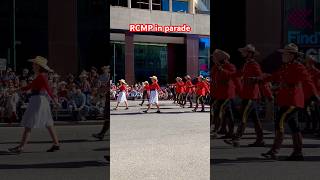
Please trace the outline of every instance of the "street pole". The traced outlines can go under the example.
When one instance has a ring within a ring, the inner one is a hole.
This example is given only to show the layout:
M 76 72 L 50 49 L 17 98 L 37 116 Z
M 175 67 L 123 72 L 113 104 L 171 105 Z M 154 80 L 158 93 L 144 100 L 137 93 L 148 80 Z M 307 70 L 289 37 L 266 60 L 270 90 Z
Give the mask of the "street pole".
M 116 50 L 115 43 L 113 44 L 114 48 L 113 49 L 114 51 L 113 55 L 114 53 L 113 58 L 113 74 L 114 82 L 116 82 L 116 71 L 115 73 L 116 67 L 115 69 L 116 65 L 115 62 L 116 64 L 116 59 L 115 61 L 116 57 Z
M 13 0 L 13 15 L 12 13 L 13 21 L 13 66 L 15 72 L 16 70 L 16 0 Z

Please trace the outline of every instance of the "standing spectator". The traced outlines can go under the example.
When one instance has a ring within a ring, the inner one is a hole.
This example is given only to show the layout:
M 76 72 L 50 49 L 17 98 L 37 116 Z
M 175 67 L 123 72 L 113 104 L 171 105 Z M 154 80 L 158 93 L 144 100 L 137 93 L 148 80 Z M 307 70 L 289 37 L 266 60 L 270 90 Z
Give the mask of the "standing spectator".
M 104 66 L 101 68 L 103 73 L 99 76 L 99 81 L 101 85 L 105 85 L 106 86 L 109 81 L 110 78 L 109 75 L 110 77 L 109 73 L 110 69 L 108 68 L 111 66 Z

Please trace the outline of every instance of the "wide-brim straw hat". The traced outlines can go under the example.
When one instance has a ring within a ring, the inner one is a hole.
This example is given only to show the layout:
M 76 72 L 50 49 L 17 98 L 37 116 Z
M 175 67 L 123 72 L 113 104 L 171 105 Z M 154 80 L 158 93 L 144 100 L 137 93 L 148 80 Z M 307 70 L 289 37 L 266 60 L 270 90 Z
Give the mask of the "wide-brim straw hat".
M 143 82 L 143 84 L 150 84 L 148 83 L 150 82 L 147 81 Z
M 58 83 L 60 84 L 58 85 L 67 85 L 68 83 L 64 81 L 62 81 Z
M 218 49 L 217 49 L 213 52 L 212 56 L 215 56 L 219 58 L 220 59 L 230 59 L 230 54 L 229 54 L 226 52 L 222 50 Z
M 155 76 L 151 76 L 150 79 L 158 80 L 159 79 Z
M 29 59 L 28 61 L 36 64 L 43 68 L 49 72 L 53 72 L 53 71 L 47 64 L 48 60 L 47 62 L 47 59 L 41 56 L 37 56 L 33 59 Z
M 187 75 L 186 74 L 185 78 L 190 79 L 191 79 L 191 76 Z
M 119 82 L 124 83 L 122 84 L 127 84 L 124 79 L 120 79 Z
M 299 52 L 299 49 L 297 45 L 293 43 L 289 43 L 291 44 L 287 44 L 284 48 L 285 49 L 279 49 L 278 52 L 283 53 L 287 52 L 300 55 L 302 55 L 305 53 Z
M 108 66 L 104 66 L 100 68 L 103 70 L 111 69 L 110 68 L 110 66 L 109 65 Z
M 175 79 L 181 81 L 183 79 L 179 77 L 178 77 Z
M 256 55 L 260 55 L 260 52 L 256 50 L 255 46 L 254 46 L 251 44 L 247 44 L 245 47 L 237 49 L 239 50 L 237 51 L 244 52 L 251 52 L 255 54 Z

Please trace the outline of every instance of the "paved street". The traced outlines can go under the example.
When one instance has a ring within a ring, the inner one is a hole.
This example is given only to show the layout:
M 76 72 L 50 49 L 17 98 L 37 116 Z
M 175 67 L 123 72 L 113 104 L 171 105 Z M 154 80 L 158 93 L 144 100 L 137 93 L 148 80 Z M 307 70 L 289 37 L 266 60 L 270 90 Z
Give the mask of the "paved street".
M 126 111 L 124 107 L 120 107 L 118 111 L 111 111 L 111 180 L 208 180 L 210 171 L 210 158 L 209 154 L 210 148 L 209 141 L 209 108 L 206 109 L 207 112 L 202 112 L 193 113 L 190 108 L 181 108 L 173 104 L 172 101 L 161 101 L 161 114 L 154 113 L 157 109 L 153 109 L 147 114 L 141 113 L 146 107 L 138 106 L 138 101 L 129 101 L 130 109 Z M 112 102 L 112 108 L 116 104 Z
M 220 139 L 210 141 L 215 145 L 211 150 L 213 161 L 212 173 L 213 175 L 212 179 L 215 180 L 289 180 L 315 180 L 320 179 L 320 173 L 319 169 L 320 165 L 320 140 L 308 138 L 304 139 L 304 144 L 305 162 L 299 162 L 277 161 L 267 160 L 260 156 L 260 154 L 269 150 L 273 141 L 274 134 L 270 131 L 265 131 L 265 138 L 269 148 L 249 148 L 244 146 L 255 141 L 254 129 L 250 128 L 245 135 L 240 148 L 234 148 L 227 145 Z M 281 159 L 283 159 L 292 152 L 291 144 L 292 144 L 291 136 L 288 133 L 280 152 Z M 272 130 L 272 123 L 265 123 L 269 130 Z
M 0 128 L 0 135 L 1 139 L 0 144 L 0 179 L 3 180 L 83 180 L 107 180 L 107 166 L 109 166 L 103 158 L 109 148 L 107 148 L 107 141 L 97 141 L 91 137 L 91 134 L 100 130 L 102 125 L 65 125 L 63 126 L 57 126 L 58 135 L 61 141 L 61 151 L 50 153 L 45 152 L 51 145 L 51 143 L 49 135 L 45 129 L 38 129 L 33 131 L 30 144 L 26 146 L 25 153 L 18 155 L 9 154 L 6 150 L 11 147 L 16 146 L 20 138 L 22 132 L 22 128 L 14 127 L 4 127 Z

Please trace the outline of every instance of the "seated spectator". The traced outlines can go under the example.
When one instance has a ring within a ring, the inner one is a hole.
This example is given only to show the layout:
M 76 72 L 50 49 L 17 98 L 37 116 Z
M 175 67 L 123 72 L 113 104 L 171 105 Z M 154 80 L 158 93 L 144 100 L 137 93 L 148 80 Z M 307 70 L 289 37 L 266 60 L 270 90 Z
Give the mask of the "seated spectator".
M 29 77 L 30 76 L 29 71 L 28 69 L 23 69 L 22 75 L 20 77 L 19 75 L 19 80 L 22 81 L 23 80 L 27 80 Z
M 82 72 L 79 77 L 80 79 L 80 86 L 83 93 L 87 96 L 89 93 L 90 95 L 91 90 L 91 86 L 89 80 L 88 81 L 88 76 L 86 72 Z
M 68 105 L 68 99 L 69 101 L 68 93 L 68 89 L 66 89 L 66 87 L 67 83 L 64 81 L 63 81 L 59 83 L 58 96 L 58 102 L 62 105 L 60 106 L 64 109 L 67 109 Z
M 88 96 L 87 101 L 87 105 L 89 109 L 89 114 L 90 118 L 95 118 L 99 115 L 103 113 L 104 107 L 104 103 L 103 96 L 101 96 L 98 94 L 98 90 L 97 88 L 93 88 L 91 93 L 92 94 Z
M 85 117 L 88 111 L 88 109 L 86 105 L 86 97 L 84 93 L 83 94 L 80 87 L 77 87 L 73 89 L 73 91 L 71 95 L 71 100 L 69 105 L 69 109 L 73 118 L 73 120 L 78 121 L 85 120 Z
M 19 97 L 14 86 L 10 86 L 10 88 L 9 88 L 6 100 L 5 113 L 5 118 L 6 118 L 8 123 L 16 122 L 17 118 L 17 112 L 16 110 L 19 99 Z

